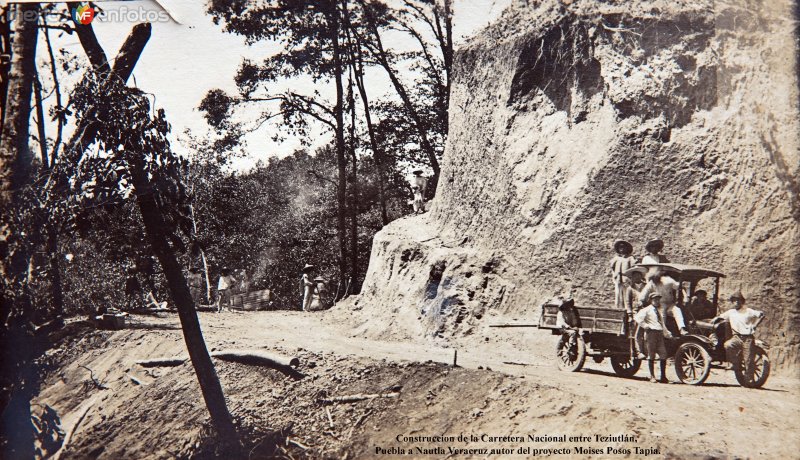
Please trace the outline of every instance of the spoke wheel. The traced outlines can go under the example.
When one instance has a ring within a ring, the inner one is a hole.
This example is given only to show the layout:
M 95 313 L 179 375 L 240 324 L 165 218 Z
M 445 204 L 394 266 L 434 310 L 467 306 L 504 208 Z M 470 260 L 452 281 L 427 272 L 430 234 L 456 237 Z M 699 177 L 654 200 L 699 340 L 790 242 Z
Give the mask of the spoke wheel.
M 641 360 L 635 358 L 630 356 L 611 356 L 610 360 L 613 369 L 617 375 L 627 378 L 633 377 L 638 371 L 641 365 Z
M 676 374 L 683 383 L 693 385 L 699 385 L 705 382 L 708 377 L 710 371 L 711 359 L 707 351 L 699 344 L 695 342 L 688 342 L 681 345 L 677 350 L 674 361 Z
M 574 339 L 575 343 L 571 345 L 568 335 L 564 334 L 560 338 L 556 348 L 557 359 L 557 363 L 560 370 L 570 372 L 577 372 L 583 367 L 586 356 L 585 344 L 582 338 L 579 336 Z
M 770 373 L 770 365 L 769 358 L 765 350 L 760 347 L 756 346 L 753 353 L 753 374 L 752 379 L 748 379 L 745 374 L 745 370 L 744 361 L 740 359 L 740 364 L 735 370 L 735 375 L 737 380 L 741 386 L 749 388 L 759 388 L 764 385 Z

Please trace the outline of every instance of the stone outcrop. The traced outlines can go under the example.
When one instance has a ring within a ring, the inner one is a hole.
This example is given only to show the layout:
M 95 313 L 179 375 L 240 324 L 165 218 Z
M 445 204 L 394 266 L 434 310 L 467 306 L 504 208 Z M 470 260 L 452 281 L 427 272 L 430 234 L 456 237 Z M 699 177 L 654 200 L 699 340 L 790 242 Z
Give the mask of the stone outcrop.
M 341 308 L 365 314 L 364 333 L 385 337 L 420 334 L 457 342 L 486 328 L 486 316 L 537 320 L 539 304 L 557 294 L 571 294 L 580 305 L 612 306 L 614 297 L 608 268 L 614 238 L 632 241 L 638 256 L 647 240 L 661 237 L 666 243 L 665 253 L 672 261 L 712 267 L 728 274 L 722 285 L 723 296 L 741 287 L 751 306 L 769 313 L 759 333 L 770 345 L 774 365 L 794 369 L 800 360 L 800 262 L 798 258 L 800 213 L 797 30 L 797 5 L 790 1 L 560 1 L 515 2 L 498 22 L 464 45 L 456 54 L 448 139 L 437 196 L 428 215 L 398 219 L 376 235 L 368 275 L 360 297 Z

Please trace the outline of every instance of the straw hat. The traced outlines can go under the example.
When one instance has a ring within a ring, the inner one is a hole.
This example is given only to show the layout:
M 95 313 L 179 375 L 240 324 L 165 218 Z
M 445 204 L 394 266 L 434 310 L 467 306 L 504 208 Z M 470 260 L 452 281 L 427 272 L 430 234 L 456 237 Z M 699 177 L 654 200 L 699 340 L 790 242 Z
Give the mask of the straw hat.
M 633 252 L 633 246 L 627 241 L 619 239 L 615 241 L 613 245 L 615 252 L 621 252 L 629 254 Z
M 649 252 L 658 252 L 662 251 L 664 246 L 664 242 L 660 239 L 653 239 L 655 240 L 648 241 L 645 246 L 645 250 Z
M 301 273 L 306 273 L 315 268 L 316 268 L 315 266 L 310 264 L 306 264 L 301 270 Z

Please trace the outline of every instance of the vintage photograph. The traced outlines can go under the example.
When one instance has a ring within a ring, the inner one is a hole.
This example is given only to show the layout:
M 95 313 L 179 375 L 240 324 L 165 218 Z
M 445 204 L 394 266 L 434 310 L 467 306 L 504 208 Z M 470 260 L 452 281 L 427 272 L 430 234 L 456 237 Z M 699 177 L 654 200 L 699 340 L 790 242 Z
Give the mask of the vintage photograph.
M 0 14 L 0 459 L 525 459 L 800 459 L 800 4 L 799 0 L 115 0 L 88 2 L 2 1 Z

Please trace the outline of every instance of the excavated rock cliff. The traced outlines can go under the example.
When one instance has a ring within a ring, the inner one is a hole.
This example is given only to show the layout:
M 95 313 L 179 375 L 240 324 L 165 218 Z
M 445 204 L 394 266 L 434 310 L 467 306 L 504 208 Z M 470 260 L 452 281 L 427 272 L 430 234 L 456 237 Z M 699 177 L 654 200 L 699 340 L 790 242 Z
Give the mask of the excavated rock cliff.
M 612 241 L 620 237 L 632 242 L 639 256 L 647 239 L 663 238 L 670 261 L 713 267 L 729 275 L 722 283 L 723 296 L 741 288 L 751 306 L 768 312 L 759 334 L 770 343 L 773 365 L 794 369 L 800 360 L 800 262 L 797 258 L 800 220 L 797 4 L 787 0 L 741 1 L 564 1 L 516 2 L 503 17 L 457 52 L 450 110 L 449 135 L 438 193 L 427 216 L 401 218 L 376 235 L 367 279 L 360 296 L 342 308 L 365 315 L 364 333 L 384 337 L 423 334 L 437 339 L 458 341 L 485 330 L 488 318 L 537 320 L 539 304 L 557 294 L 572 294 L 580 305 L 613 306 L 613 289 L 608 271 Z

